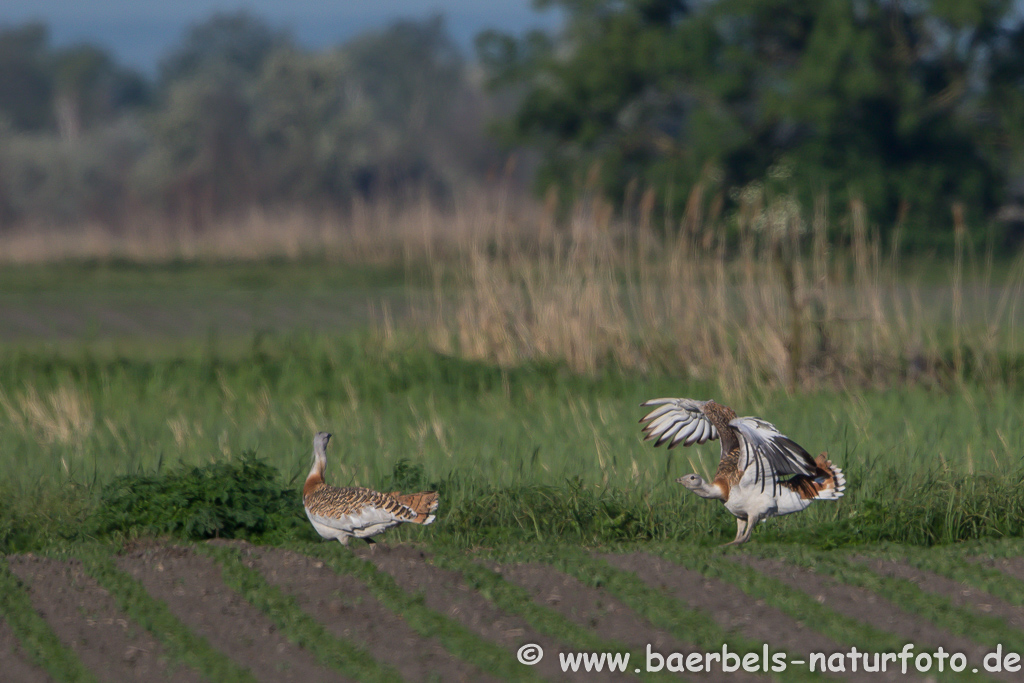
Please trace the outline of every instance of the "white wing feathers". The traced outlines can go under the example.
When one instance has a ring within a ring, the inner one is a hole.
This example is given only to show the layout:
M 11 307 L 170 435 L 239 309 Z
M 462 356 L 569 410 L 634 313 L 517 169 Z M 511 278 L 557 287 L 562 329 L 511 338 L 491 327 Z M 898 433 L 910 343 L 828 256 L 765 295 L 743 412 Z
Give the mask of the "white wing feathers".
M 816 470 L 815 461 L 803 448 L 777 430 L 772 424 L 755 417 L 743 417 L 732 420 L 729 425 L 735 429 L 739 437 L 740 450 L 738 468 L 744 473 L 743 480 L 760 485 L 763 492 L 766 482 L 771 482 L 772 496 L 776 495 L 779 476 L 792 474 L 813 475 Z
M 641 406 L 660 406 L 643 417 L 640 422 L 647 422 L 643 429 L 646 434 L 645 440 L 656 439 L 655 447 L 667 442 L 670 449 L 681 444 L 687 446 L 704 443 L 719 438 L 719 433 L 700 409 L 707 402 L 689 399 L 661 398 L 645 401 Z

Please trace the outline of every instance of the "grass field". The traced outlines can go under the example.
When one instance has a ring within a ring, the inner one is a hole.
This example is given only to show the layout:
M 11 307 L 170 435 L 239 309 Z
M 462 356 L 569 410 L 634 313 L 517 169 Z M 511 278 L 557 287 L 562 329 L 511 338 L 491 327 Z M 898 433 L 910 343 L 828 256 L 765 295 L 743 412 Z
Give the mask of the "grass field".
M 898 650 L 906 638 L 960 648 L 976 661 L 994 644 L 1024 651 L 1024 571 L 1018 566 L 1024 522 L 1018 298 L 1020 263 L 958 256 L 953 264 L 887 262 L 867 242 L 821 256 L 814 244 L 798 258 L 754 240 L 734 259 L 714 259 L 715 242 L 676 242 L 661 259 L 650 244 L 628 246 L 611 231 L 525 245 L 514 240 L 450 245 L 446 259 L 430 263 L 410 247 L 400 265 L 341 259 L 134 263 L 98 261 L 0 268 L 0 535 L 0 659 L 58 680 L 125 680 L 158 670 L 177 680 L 265 680 L 269 670 L 327 680 L 426 680 L 450 678 L 559 679 L 553 664 L 523 669 L 514 654 L 525 641 L 551 648 L 644 653 L 644 638 L 670 648 L 755 650 L 760 642 L 793 654 L 818 646 Z M 846 497 L 761 525 L 750 545 L 730 553 L 712 547 L 732 538 L 736 525 L 721 505 L 686 494 L 675 478 L 715 470 L 719 444 L 668 451 L 640 441 L 641 401 L 662 395 L 721 399 L 742 414 L 763 416 L 814 454 L 823 451 L 847 473 Z M 434 526 L 390 530 L 378 556 L 319 544 L 303 514 L 298 491 L 310 464 L 312 434 L 332 431 L 327 474 L 330 484 L 439 490 L 442 503 Z M 344 625 L 350 616 L 385 640 L 400 632 L 414 646 L 407 659 L 392 660 Z M 120 619 L 130 627 L 102 631 L 104 647 L 139 653 L 129 662 L 80 645 Z M 900 606 L 902 621 L 879 621 L 874 600 Z M 246 539 L 257 546 L 200 543 L 212 537 Z M 189 618 L 215 598 L 219 617 Z M 391 616 L 378 628 L 374 610 Z
M 440 524 L 421 537 L 471 545 L 482 537 L 533 539 L 568 537 L 590 541 L 685 538 L 701 543 L 728 532 L 732 520 L 720 507 L 684 494 L 674 479 L 691 471 L 709 474 L 717 463 L 717 444 L 666 452 L 639 441 L 640 401 L 657 396 L 715 397 L 732 403 L 739 413 L 765 416 L 814 453 L 826 450 L 856 484 L 839 504 L 817 504 L 803 514 L 770 522 L 758 535 L 828 545 L 887 539 L 927 544 L 1021 533 L 1022 518 L 1016 490 L 1024 473 L 1020 465 L 1019 394 L 1015 380 L 898 383 L 893 386 L 840 389 L 823 385 L 797 394 L 759 385 L 740 396 L 708 380 L 674 376 L 668 370 L 624 368 L 613 358 L 593 373 L 581 373 L 565 361 L 532 359 L 510 368 L 433 351 L 427 333 L 415 332 L 415 311 L 397 324 L 382 318 L 388 300 L 429 301 L 429 282 L 389 271 L 331 269 L 284 264 L 276 267 L 190 266 L 143 269 L 120 267 L 7 271 L 7 297 L 49 297 L 68 315 L 81 315 L 80 298 L 117 309 L 120 296 L 136 297 L 143 312 L 166 306 L 202 319 L 232 299 L 241 310 L 276 297 L 293 317 L 261 317 L 261 332 L 244 325 L 230 335 L 221 328 L 202 336 L 183 318 L 180 335 L 126 335 L 105 327 L 91 337 L 42 344 L 8 339 L 0 364 L 0 460 L 7 492 L 0 537 L 11 548 L 27 549 L 89 533 L 83 520 L 95 511 L 101 488 L 122 475 L 156 475 L 189 466 L 236 463 L 250 450 L 276 471 L 281 486 L 297 488 L 309 466 L 311 435 L 322 428 L 334 433 L 328 477 L 338 484 L 442 486 L 446 503 Z M 327 321 L 320 311 L 344 297 L 365 317 L 302 331 L 296 320 Z

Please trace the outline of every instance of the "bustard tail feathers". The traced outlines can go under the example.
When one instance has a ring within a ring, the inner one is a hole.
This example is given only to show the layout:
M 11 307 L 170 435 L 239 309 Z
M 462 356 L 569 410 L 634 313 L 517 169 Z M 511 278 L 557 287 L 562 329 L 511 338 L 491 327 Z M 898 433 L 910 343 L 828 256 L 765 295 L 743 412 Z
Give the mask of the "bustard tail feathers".
M 416 513 L 416 518 L 408 521 L 425 525 L 432 523 L 435 519 L 436 515 L 432 514 L 438 509 L 438 494 L 435 492 L 422 492 L 404 495 L 400 495 L 397 491 L 390 494 L 400 503 L 406 506 Z
M 841 498 L 844 494 L 846 486 L 846 479 L 843 471 L 828 460 L 827 453 L 821 453 L 815 461 L 819 471 L 814 481 L 818 490 L 816 499 L 833 500 Z
M 827 454 L 823 453 L 815 460 L 816 470 L 812 475 L 796 475 L 781 483 L 785 487 L 795 492 L 802 500 L 835 500 L 843 497 L 846 486 L 845 476 L 840 468 L 835 466 L 826 458 Z

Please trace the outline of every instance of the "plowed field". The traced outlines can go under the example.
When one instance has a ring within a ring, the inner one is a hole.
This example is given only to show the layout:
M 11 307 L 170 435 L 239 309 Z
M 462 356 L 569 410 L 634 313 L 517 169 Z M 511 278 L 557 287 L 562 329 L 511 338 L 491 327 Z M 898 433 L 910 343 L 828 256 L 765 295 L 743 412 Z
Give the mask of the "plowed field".
M 343 548 L 334 543 L 285 549 L 217 541 L 193 546 L 149 543 L 115 551 L 90 549 L 83 556 L 8 556 L 0 625 L 0 678 L 6 682 L 81 680 L 120 681 L 355 681 L 642 680 L 651 679 L 749 681 L 822 679 L 799 662 L 824 652 L 833 670 L 827 676 L 854 681 L 983 679 L 1020 680 L 1006 654 L 1024 651 L 1024 561 L 1009 544 L 965 555 L 952 549 L 913 552 L 902 558 L 894 548 L 861 554 L 818 553 L 752 545 L 738 552 L 692 551 L 677 546 L 610 553 L 535 548 L 514 562 L 484 553 L 441 553 L 406 545 Z M 785 672 L 722 670 L 648 673 L 648 649 L 661 655 L 721 652 L 723 644 L 733 652 L 784 653 L 791 663 Z M 900 660 L 888 663 L 887 672 L 853 671 L 849 651 L 898 652 L 907 642 L 915 645 L 907 675 L 900 672 Z M 566 671 L 564 655 L 579 652 L 632 653 L 626 671 Z M 941 648 L 966 655 L 967 667 L 961 675 L 939 670 L 917 671 L 914 658 Z M 51 646 L 81 663 L 85 675 L 55 666 L 42 631 L 55 635 Z M 525 644 L 538 644 L 546 654 L 533 667 L 519 663 L 516 655 Z M 986 671 L 982 662 L 1001 644 L 1005 670 Z M 27 619 L 38 619 L 37 633 L 26 629 Z

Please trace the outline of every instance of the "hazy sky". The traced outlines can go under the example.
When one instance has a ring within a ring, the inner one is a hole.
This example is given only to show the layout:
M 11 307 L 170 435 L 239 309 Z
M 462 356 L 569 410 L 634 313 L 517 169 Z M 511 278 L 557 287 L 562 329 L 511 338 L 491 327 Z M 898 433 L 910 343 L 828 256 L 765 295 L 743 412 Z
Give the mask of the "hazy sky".
M 53 42 L 58 45 L 81 42 L 99 44 L 111 51 L 122 63 L 151 73 L 163 53 L 180 41 L 184 29 L 190 24 L 204 19 L 214 12 L 229 12 L 245 9 L 263 18 L 276 27 L 288 27 L 301 45 L 309 47 L 333 45 L 367 29 L 380 28 L 397 18 L 422 18 L 438 12 L 445 15 L 448 29 L 463 48 L 469 48 L 476 33 L 485 28 L 498 28 L 512 32 L 520 32 L 529 28 L 557 26 L 558 18 L 554 13 L 540 14 L 533 10 L 529 0 L 288 0 L 193 0 L 179 3 L 172 0 L 0 0 L 0 26 L 16 25 L 32 20 L 42 20 L 49 25 Z

